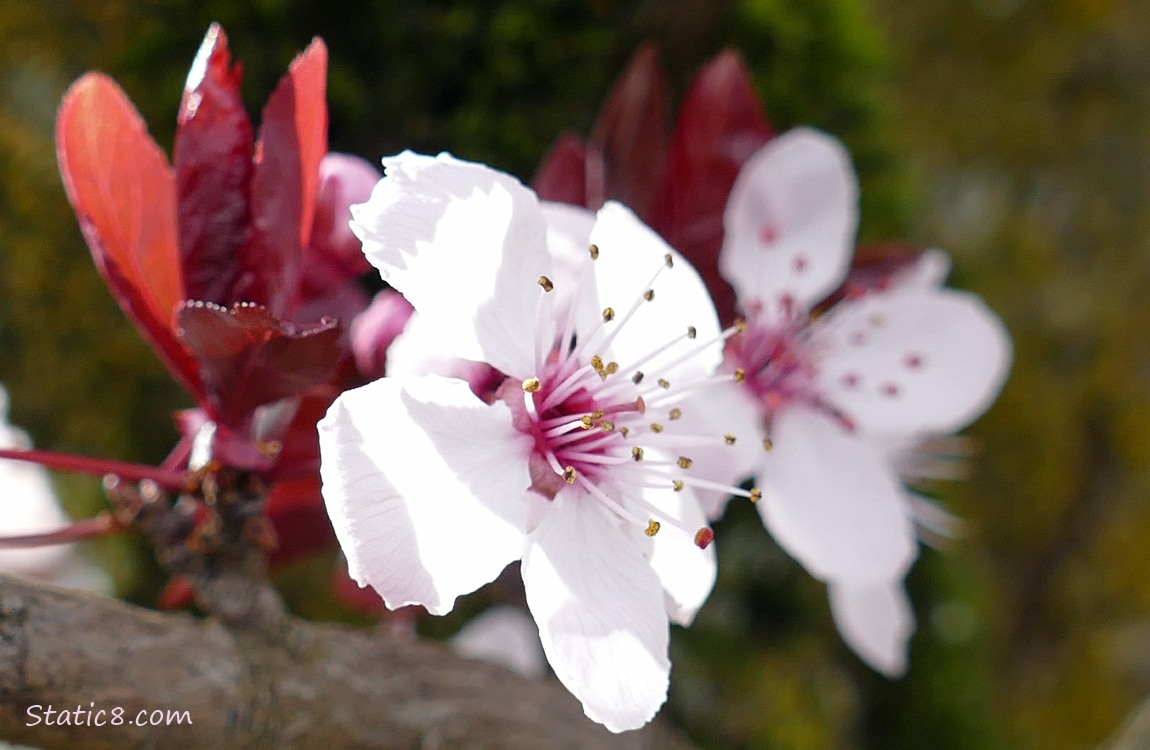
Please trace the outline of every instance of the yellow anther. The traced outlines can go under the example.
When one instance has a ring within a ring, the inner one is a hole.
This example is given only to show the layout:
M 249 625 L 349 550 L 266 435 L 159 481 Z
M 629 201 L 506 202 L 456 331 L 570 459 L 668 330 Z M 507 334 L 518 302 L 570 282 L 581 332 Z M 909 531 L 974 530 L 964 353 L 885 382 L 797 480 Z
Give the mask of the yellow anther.
M 649 289 L 644 292 L 643 296 L 646 301 L 652 301 L 654 297 L 654 289 Z
M 660 387 L 666 389 L 670 388 L 670 384 L 668 380 L 660 378 L 657 382 Z
M 583 415 L 580 420 L 583 429 L 590 429 L 594 424 L 594 420 L 591 415 Z
M 694 340 L 697 336 L 697 330 L 695 326 L 688 326 L 687 331 L 687 338 Z
M 728 432 L 724 437 L 726 445 L 731 446 L 735 445 L 736 441 L 736 436 Z
M 540 391 L 541 387 L 541 381 L 536 376 L 522 381 L 522 387 L 525 392 L 532 393 L 536 393 Z
M 678 479 L 672 480 L 672 485 L 675 492 L 681 492 L 685 486 L 683 481 Z
M 734 378 L 735 382 L 740 383 L 744 383 L 746 375 L 745 369 L 740 367 L 735 369 L 734 374 Z
M 631 454 L 634 461 L 642 461 L 644 454 L 643 448 L 639 446 L 633 446 L 632 449 Z
M 750 491 L 750 499 L 752 503 L 758 503 L 762 498 L 762 491 L 758 488 L 752 488 Z
M 619 366 L 617 362 L 612 361 L 606 364 L 605 371 L 606 375 L 611 375 L 615 373 L 619 370 Z
M 652 423 L 650 426 L 651 431 L 655 433 L 661 433 L 664 428 L 662 424 L 658 423 Z
M 774 446 L 772 441 L 770 437 L 765 437 L 762 442 L 763 448 L 768 451 L 772 450 Z
M 645 531 L 646 535 L 650 537 L 654 537 L 659 531 L 662 525 L 657 521 L 651 518 Z
M 624 426 L 619 429 L 620 434 L 624 437 L 628 437 L 630 430 L 627 426 Z
M 589 247 L 589 253 L 592 260 L 596 260 L 599 256 L 599 247 L 595 244 L 590 244 Z
M 597 354 L 592 356 L 590 363 L 593 369 L 598 373 L 602 373 L 604 369 L 604 363 L 600 355 Z
M 673 420 L 677 420 L 681 418 L 682 412 L 680 408 L 676 407 L 670 410 L 669 415 L 669 419 Z
M 613 421 L 604 419 L 600 421 L 600 428 L 605 432 L 611 432 L 615 430 L 615 425 Z
M 546 292 L 550 292 L 554 290 L 554 285 L 552 281 L 546 276 L 539 276 L 538 283 L 542 288 Z
M 668 253 L 664 256 L 665 265 L 669 268 L 673 268 L 673 258 L 672 254 Z
M 693 463 L 693 461 L 691 458 L 684 456 L 680 456 L 677 461 L 678 467 L 685 469 L 689 469 Z
M 566 483 L 571 484 L 575 483 L 578 475 L 576 469 L 572 466 L 567 466 L 563 472 L 563 477 Z
M 602 418 L 606 414 L 602 409 L 594 411 L 591 415 L 593 419 L 598 420 Z
M 636 371 L 632 377 L 633 383 L 637 385 L 642 381 L 644 377 L 644 373 L 641 371 Z
M 605 322 L 609 322 L 614 319 L 615 315 L 615 310 L 611 307 L 606 307 L 602 313 L 602 317 Z
M 743 333 L 746 331 L 747 325 L 746 321 L 742 318 L 738 318 L 734 323 L 735 330 L 739 333 Z

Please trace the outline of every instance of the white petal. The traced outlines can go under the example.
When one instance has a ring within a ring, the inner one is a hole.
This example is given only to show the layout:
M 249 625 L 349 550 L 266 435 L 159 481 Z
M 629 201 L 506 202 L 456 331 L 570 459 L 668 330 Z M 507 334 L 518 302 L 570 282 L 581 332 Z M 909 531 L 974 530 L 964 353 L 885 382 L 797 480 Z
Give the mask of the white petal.
M 901 677 L 906 672 L 908 643 L 915 627 L 914 615 L 901 582 L 897 580 L 861 586 L 831 583 L 828 590 L 832 615 L 844 640 L 867 664 L 891 678 Z
M 790 407 L 776 416 L 772 424 L 773 449 L 766 452 L 760 481 L 764 496 L 757 506 L 770 532 L 784 549 L 803 564 L 814 577 L 844 583 L 865 584 L 901 577 L 917 553 L 913 524 L 908 520 L 903 490 L 878 449 L 868 441 L 847 433 L 830 418 L 803 407 Z
M 529 616 L 521 610 L 510 606 L 495 606 L 471 619 L 450 641 L 451 648 L 458 654 L 467 658 L 478 659 L 502 666 L 527 677 L 542 677 L 546 671 L 546 663 L 535 624 Z
M 828 352 L 818 372 L 819 388 L 825 399 L 837 406 L 863 431 L 876 435 L 914 435 L 956 431 L 972 421 L 992 404 L 1008 375 L 1012 349 L 1009 335 L 999 318 L 976 296 L 952 290 L 921 288 L 871 295 L 860 300 L 845 302 L 817 323 L 818 344 Z
M 938 288 L 943 286 L 951 269 L 951 262 L 947 253 L 940 249 L 932 248 L 926 250 L 909 266 L 896 272 L 892 280 L 893 284 L 896 288 Z
M 534 368 L 534 345 L 537 323 L 546 323 L 551 317 L 538 315 L 539 277 L 550 273 L 550 261 L 546 249 L 546 226 L 536 195 L 512 177 L 479 164 L 461 161 L 443 153 L 436 158 L 407 152 L 384 160 L 387 176 L 378 183 L 367 203 L 352 206 L 352 228 L 364 243 L 364 253 L 384 279 L 401 292 L 421 314 L 434 321 L 447 346 L 459 357 L 488 363 L 516 377 L 530 377 Z
M 386 378 L 341 394 L 319 425 L 323 493 L 337 537 L 348 559 L 350 576 L 362 585 L 373 585 L 390 608 L 419 603 L 436 615 L 451 611 L 455 598 L 493 580 L 508 563 L 520 558 L 524 545 L 529 478 L 526 459 L 532 440 L 512 427 L 510 411 L 501 403 L 487 405 L 474 396 L 464 381 L 430 376 L 421 378 Z
M 695 461 L 690 471 L 691 476 L 735 488 L 756 474 L 763 457 L 763 423 L 760 406 L 746 387 L 730 382 L 702 389 L 692 394 L 679 403 L 682 416 L 674 425 L 675 430 L 687 434 L 714 436 L 713 445 L 692 447 L 689 455 Z M 730 496 L 729 492 L 698 488 L 697 495 L 708 518 L 720 517 Z M 728 445 L 725 439 L 728 435 L 735 439 L 734 445 Z
M 609 349 L 599 353 L 618 361 L 624 368 L 671 340 L 683 337 L 689 327 L 694 327 L 699 351 L 684 362 L 674 363 L 684 351 L 681 345 L 643 365 L 643 370 L 653 378 L 663 377 L 675 384 L 677 378 L 688 378 L 712 372 L 722 360 L 722 345 L 717 339 L 720 329 L 716 311 L 702 279 L 692 266 L 622 204 L 609 201 L 597 214 L 591 240 L 599 249 L 599 257 L 592 265 L 599 304 L 579 332 L 582 338 L 604 325 L 609 332 L 622 325 Z M 609 306 L 618 314 L 612 322 L 604 323 L 600 313 Z M 639 308 L 630 320 L 624 320 L 625 314 L 637 302 Z M 655 294 L 650 301 L 644 301 L 643 295 L 649 289 Z M 648 284 L 660 268 L 664 269 L 649 288 Z M 666 268 L 666 255 L 672 257 L 672 267 Z
M 558 494 L 547 516 L 532 534 L 522 566 L 527 602 L 539 628 L 544 651 L 559 680 L 582 702 L 586 715 L 615 732 L 637 728 L 650 721 L 666 698 L 669 681 L 668 626 L 660 582 L 639 549 L 601 505 L 581 492 L 565 491 Z
M 691 623 L 713 588 L 717 570 L 714 543 L 701 550 L 694 542 L 694 533 L 708 524 L 694 492 L 689 489 L 681 491 L 648 488 L 643 493 L 644 500 L 660 512 L 661 528 L 653 538 L 646 537 L 642 531 L 635 530 L 648 543 L 650 564 L 659 578 L 666 593 L 666 610 L 672 621 L 685 626 Z M 668 519 L 677 520 L 679 525 L 671 523 Z
M 798 128 L 773 139 L 745 163 L 733 187 L 724 216 L 725 233 L 719 269 L 734 288 L 744 308 L 756 298 L 769 306 L 786 295 L 807 310 L 828 294 L 844 279 L 852 253 L 858 213 L 858 186 L 846 149 L 830 136 L 808 128 Z

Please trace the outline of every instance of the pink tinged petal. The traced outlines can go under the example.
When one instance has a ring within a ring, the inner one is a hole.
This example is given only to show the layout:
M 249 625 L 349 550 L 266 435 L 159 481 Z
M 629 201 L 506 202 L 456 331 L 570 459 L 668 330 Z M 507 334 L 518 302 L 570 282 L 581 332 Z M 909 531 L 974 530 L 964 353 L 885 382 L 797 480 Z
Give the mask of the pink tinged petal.
M 539 277 L 551 273 L 546 248 L 546 225 L 536 196 L 511 176 L 478 164 L 458 160 L 445 153 L 435 158 L 407 152 L 384 160 L 386 177 L 378 183 L 367 203 L 352 206 L 352 230 L 363 240 L 365 255 L 383 276 L 438 328 L 446 348 L 462 358 L 486 362 L 511 375 L 524 378 L 534 375 L 534 345 L 537 326 L 550 323 L 539 315 Z
M 924 288 L 874 295 L 840 305 L 819 324 L 818 342 L 828 353 L 819 372 L 819 387 L 825 399 L 843 411 L 861 431 L 876 435 L 891 436 L 958 431 L 990 407 L 1008 376 L 1012 350 L 1011 339 L 1000 319 L 976 296 L 955 290 Z M 848 374 L 856 377 L 853 388 L 844 379 Z
M 522 556 L 527 507 L 524 495 L 530 482 L 526 465 L 531 439 L 512 428 L 510 411 L 500 403 L 488 405 L 476 398 L 463 381 L 430 376 L 422 378 L 387 378 L 341 394 L 319 425 L 323 493 L 337 538 L 348 559 L 350 575 L 361 585 L 373 585 L 391 609 L 418 603 L 434 614 L 449 613 L 457 597 L 492 581 L 506 565 Z
M 925 250 L 913 263 L 896 271 L 892 280 L 894 289 L 908 288 L 938 288 L 943 286 L 951 269 L 951 263 L 949 255 L 941 249 L 933 248 Z
M 372 269 L 362 252 L 362 245 L 349 226 L 350 206 L 368 200 L 375 185 L 382 177 L 378 169 L 368 161 L 356 156 L 338 153 L 326 153 L 319 165 L 319 181 L 311 236 L 305 253 L 335 264 L 348 276 L 358 276 Z
M 847 433 L 838 422 L 818 412 L 801 407 L 791 407 L 779 413 L 772 422 L 773 449 L 766 451 L 761 475 L 763 498 L 757 505 L 767 527 L 781 546 L 819 579 L 859 585 L 901 577 L 917 553 L 913 524 L 909 520 L 902 488 L 880 450 L 870 442 Z
M 538 625 L 545 655 L 560 681 L 582 702 L 586 715 L 615 732 L 637 728 L 650 721 L 665 700 L 669 683 L 668 624 L 660 581 L 638 547 L 603 506 L 580 492 L 562 491 L 531 537 L 522 567 L 528 606 Z
M 665 593 L 667 613 L 673 622 L 686 626 L 691 623 L 713 588 L 717 570 L 714 544 L 702 550 L 695 542 L 695 531 L 709 524 L 694 493 L 689 488 L 677 493 L 671 489 L 648 489 L 643 492 L 644 500 L 660 512 L 661 528 L 650 541 L 649 563 L 662 583 Z
M 858 213 L 858 186 L 847 151 L 836 139 L 809 128 L 797 128 L 772 140 L 745 163 L 733 187 L 724 217 L 725 234 L 719 269 L 734 288 L 744 307 L 755 298 L 771 306 L 786 295 L 808 310 L 829 293 L 845 278 L 852 253 Z
M 402 332 L 412 314 L 412 307 L 403 296 L 393 290 L 384 290 L 376 295 L 371 304 L 352 321 L 350 328 L 350 340 L 357 367 L 361 374 L 369 378 L 376 378 L 384 376 L 389 347 Z
M 836 624 L 844 640 L 859 657 L 874 669 L 891 678 L 899 678 L 906 673 L 908 644 L 915 627 L 913 612 L 900 580 L 858 586 L 847 584 L 831 583 L 828 588 L 831 610 Z
M 718 340 L 719 321 L 709 294 L 696 269 L 621 203 L 609 202 L 597 214 L 591 240 L 600 251 L 593 266 L 599 304 L 590 320 L 585 318 L 579 332 L 581 336 L 587 335 L 587 326 L 604 326 L 600 311 L 611 306 L 618 314 L 608 327 L 623 327 L 613 340 L 610 349 L 600 353 L 618 361 L 623 368 L 675 338 L 683 339 L 689 328 L 694 328 L 698 352 L 667 370 L 667 365 L 680 358 L 686 348 L 681 344 L 643 365 L 643 370 L 655 377 L 665 378 L 675 384 L 679 376 L 692 377 L 711 373 L 722 360 L 722 342 Z M 636 301 L 640 305 L 632 320 L 623 321 L 624 314 Z M 654 297 L 646 302 L 642 296 L 650 288 Z M 672 258 L 671 267 L 666 267 L 668 254 Z M 652 278 L 661 269 L 659 276 L 647 287 Z

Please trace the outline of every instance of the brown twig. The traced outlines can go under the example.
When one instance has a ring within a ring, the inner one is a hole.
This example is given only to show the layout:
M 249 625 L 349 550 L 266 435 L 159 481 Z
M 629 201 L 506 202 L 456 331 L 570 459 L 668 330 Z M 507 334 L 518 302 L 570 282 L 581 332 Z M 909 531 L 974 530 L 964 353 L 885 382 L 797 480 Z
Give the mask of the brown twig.
M 686 748 L 690 746 L 660 725 L 616 736 L 583 717 L 579 704 L 556 683 L 532 681 L 489 664 L 462 659 L 440 644 L 334 625 L 319 625 L 285 617 L 277 632 L 227 625 L 219 620 L 155 612 L 81 592 L 67 591 L 0 575 L 0 737 L 41 747 L 130 750 L 160 747 L 304 750 L 348 748 L 493 750 Z M 94 712 L 118 707 L 128 719 L 154 709 L 186 711 L 192 722 L 171 726 L 89 725 Z M 46 726 L 43 713 L 50 704 L 56 711 L 82 709 L 80 724 Z M 34 726 L 30 706 L 41 721 Z

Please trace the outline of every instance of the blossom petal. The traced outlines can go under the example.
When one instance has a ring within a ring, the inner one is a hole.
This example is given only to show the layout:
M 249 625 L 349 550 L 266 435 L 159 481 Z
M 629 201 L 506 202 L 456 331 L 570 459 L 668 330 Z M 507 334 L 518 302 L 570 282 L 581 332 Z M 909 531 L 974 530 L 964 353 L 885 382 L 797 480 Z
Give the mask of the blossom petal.
M 901 582 L 897 580 L 860 586 L 856 585 L 831 583 L 828 588 L 831 611 L 837 626 L 844 640 L 867 664 L 891 678 L 901 677 L 906 672 L 908 643 L 915 626 L 915 618 Z
M 862 430 L 875 435 L 911 435 L 959 430 L 987 409 L 999 392 L 1008 374 L 1012 348 L 1009 335 L 999 318 L 975 295 L 948 289 L 908 288 L 888 294 L 875 294 L 839 306 L 819 327 L 819 345 L 830 351 L 819 372 L 819 387 L 825 398 L 843 411 Z
M 823 580 L 859 584 L 888 580 L 903 574 L 917 552 L 913 526 L 908 517 L 902 489 L 879 449 L 869 442 L 846 432 L 839 424 L 823 414 L 801 407 L 793 407 L 780 412 L 772 422 L 773 449 L 765 454 L 761 479 L 764 496 L 757 506 L 770 532 L 784 549 L 803 564 L 812 575 Z
M 807 310 L 833 290 L 845 277 L 852 252 L 858 212 L 858 189 L 848 153 L 836 139 L 809 128 L 797 128 L 772 140 L 746 162 L 732 190 L 724 217 L 725 234 L 719 269 L 734 288 L 744 309 L 755 299 L 770 305 L 787 296 Z
M 509 606 L 495 606 L 474 617 L 450 640 L 451 649 L 465 658 L 482 660 L 502 666 L 527 677 L 540 678 L 546 674 L 546 664 L 539 640 L 538 631 L 530 617 L 520 609 Z
M 586 326 L 623 326 L 604 355 L 611 354 L 624 368 L 671 340 L 681 339 L 693 326 L 700 350 L 684 364 L 673 363 L 682 353 L 682 347 L 676 347 L 652 360 L 642 368 L 653 377 L 664 377 L 674 384 L 676 375 L 710 374 L 722 359 L 722 343 L 717 338 L 720 330 L 715 308 L 698 271 L 620 203 L 608 202 L 597 214 L 591 240 L 600 251 L 594 267 L 599 307 L 590 320 L 584 319 L 580 337 L 590 336 Z M 612 322 L 604 324 L 601 311 L 610 306 L 618 315 Z M 623 320 L 633 304 L 640 304 L 632 320 Z M 654 293 L 649 301 L 644 301 L 643 294 L 649 290 Z M 665 267 L 668 254 L 672 260 L 671 268 Z M 651 283 L 657 271 L 659 277 Z
M 432 376 L 417 378 L 386 378 L 341 394 L 319 425 L 323 493 L 336 534 L 347 557 L 351 576 L 362 585 L 372 584 L 390 608 L 419 603 L 436 615 L 451 611 L 455 598 L 493 580 L 508 563 L 519 558 L 523 550 L 527 503 L 524 496 L 530 483 L 526 459 L 532 440 L 512 427 L 510 411 L 502 403 L 486 404 L 473 395 L 464 381 Z
M 668 627 L 660 582 L 639 549 L 601 505 L 580 492 L 570 490 L 559 492 L 546 516 L 532 534 L 522 566 L 527 602 L 539 628 L 544 651 L 559 680 L 582 702 L 586 715 L 616 732 L 637 728 L 649 721 L 665 701 L 669 682 Z
M 384 160 L 386 177 L 378 183 L 367 203 L 352 206 L 352 228 L 364 243 L 364 253 L 385 279 L 403 294 L 419 313 L 437 323 L 444 345 L 460 357 L 488 363 L 511 375 L 524 378 L 533 375 L 536 326 L 549 323 L 550 316 L 539 316 L 539 277 L 551 272 L 546 247 L 546 225 L 536 196 L 512 177 L 482 165 L 461 161 L 447 154 L 432 157 L 406 152 Z
M 648 505 L 658 510 L 662 520 L 660 530 L 650 541 L 649 563 L 662 583 L 666 596 L 666 609 L 672 621 L 685 626 L 690 624 L 710 594 L 715 582 L 717 569 L 714 544 L 702 550 L 694 543 L 694 535 L 698 529 L 707 525 L 707 520 L 693 491 L 686 489 L 680 492 L 669 489 L 649 489 L 642 493 Z

